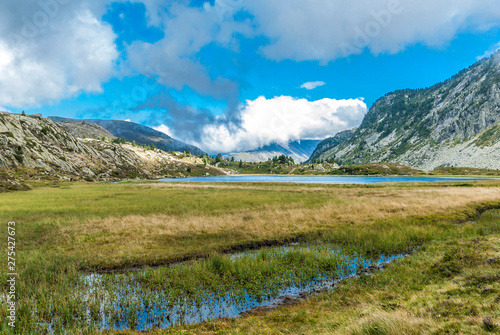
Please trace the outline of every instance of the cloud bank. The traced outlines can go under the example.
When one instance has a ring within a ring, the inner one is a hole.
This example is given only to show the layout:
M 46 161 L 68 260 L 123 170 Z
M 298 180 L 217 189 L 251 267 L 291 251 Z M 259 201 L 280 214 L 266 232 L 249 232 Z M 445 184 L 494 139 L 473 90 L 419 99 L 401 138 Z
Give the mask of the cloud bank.
M 356 99 L 345 100 L 323 99 L 315 101 L 309 101 L 305 99 L 297 99 L 287 96 L 282 96 L 269 99 L 262 97 L 247 102 L 238 109 L 237 117 L 231 120 L 225 115 L 198 121 L 194 127 L 186 128 L 182 122 L 178 123 L 175 118 L 170 118 L 170 111 L 166 111 L 168 127 L 163 124 L 155 129 L 167 129 L 175 138 L 192 143 L 211 153 L 242 151 L 253 149 L 273 143 L 287 144 L 291 141 L 306 139 L 323 139 L 340 131 L 358 126 L 367 112 L 367 106 L 363 101 Z
M 210 66 L 202 63 L 197 56 L 199 51 L 210 44 L 233 51 L 237 56 L 241 39 L 264 38 L 256 53 L 270 60 L 316 61 L 322 64 L 359 54 L 367 50 L 374 54 L 399 52 L 412 45 L 420 43 L 432 47 L 440 47 L 448 43 L 461 32 L 482 32 L 500 25 L 500 7 L 497 0 L 483 0 L 479 2 L 472 0 L 423 0 L 419 1 L 405 0 L 360 0 L 356 1 L 330 0 L 305 1 L 301 0 L 221 0 L 207 1 L 200 7 L 189 7 L 189 1 L 133 0 L 145 4 L 150 24 L 161 28 L 165 34 L 164 38 L 156 43 L 134 42 L 126 49 L 129 56 L 127 63 L 131 70 L 157 79 L 161 84 L 179 90 L 187 86 L 199 94 L 223 100 L 238 100 L 240 89 L 239 78 L 226 78 L 211 75 Z
M 360 0 L 356 1 L 330 0 L 303 1 L 297 0 L 213 0 L 198 6 L 187 0 L 131 0 L 131 2 L 144 4 L 149 25 L 162 29 L 165 37 L 155 43 L 136 41 L 125 47 L 121 54 L 117 50 L 115 33 L 102 19 L 112 2 L 128 2 L 124 0 L 39 0 L 0 1 L 0 105 L 16 107 L 41 104 L 74 96 L 82 92 L 101 93 L 103 85 L 113 74 L 117 77 L 140 74 L 153 78 L 166 87 L 179 90 L 188 87 L 198 94 L 222 100 L 237 101 L 240 93 L 239 78 L 214 76 L 210 67 L 199 59 L 199 51 L 211 44 L 229 50 L 238 58 L 239 46 L 242 39 L 258 38 L 262 43 L 255 52 L 270 60 L 318 61 L 323 64 L 368 50 L 374 54 L 399 52 L 408 46 L 420 43 L 432 47 L 444 46 L 461 32 L 483 32 L 500 25 L 500 7 L 497 0 L 440 0 Z
M 203 47 L 213 43 L 219 46 L 233 50 L 238 50 L 238 41 L 235 35 L 246 36 L 253 35 L 252 26 L 249 21 L 240 22 L 235 20 L 233 16 L 239 9 L 235 6 L 226 6 L 222 10 L 217 0 L 213 6 L 207 2 L 201 7 L 191 7 L 182 1 L 177 2 L 144 0 L 151 24 L 160 26 L 165 35 L 163 39 L 154 44 L 137 41 L 128 46 L 127 51 L 129 56 L 127 64 L 131 69 L 147 76 L 153 77 L 162 85 L 180 90 L 185 87 L 189 87 L 199 94 L 220 99 L 235 99 L 238 95 L 238 83 L 228 78 L 217 77 L 212 78 L 207 67 L 200 63 L 197 54 Z
M 497 0 L 483 0 L 479 2 L 475 0 L 423 0 L 419 1 L 407 0 L 361 0 L 355 1 L 333 0 L 317 0 L 313 1 L 291 0 L 214 0 L 212 4 L 208 1 L 200 8 L 189 7 L 186 2 L 175 2 L 170 6 L 165 6 L 165 0 L 142 0 L 147 7 L 150 24 L 163 27 L 166 34 L 164 40 L 159 42 L 160 47 L 154 50 L 166 56 L 184 57 L 212 42 L 225 47 L 237 49 L 239 37 L 265 36 L 268 42 L 261 45 L 260 51 L 266 58 L 279 61 L 287 59 L 298 61 L 312 60 L 327 63 L 336 59 L 362 53 L 366 48 L 375 54 L 386 52 L 395 54 L 410 45 L 420 43 L 430 46 L 442 46 L 449 42 L 459 33 L 465 31 L 481 32 L 500 26 L 500 7 Z M 142 46 L 133 46 L 133 53 L 144 54 L 149 50 L 141 51 Z M 236 20 L 235 16 L 242 13 L 250 14 L 246 20 Z
M 442 46 L 449 42 L 459 33 L 466 30 L 480 32 L 500 25 L 500 7 L 497 0 L 485 0 L 481 1 L 469 0 L 423 0 L 419 1 L 405 0 L 361 0 L 355 1 L 333 0 L 319 0 L 313 1 L 291 0 L 284 2 L 280 0 L 253 0 L 244 2 L 243 6 L 254 15 L 258 31 L 269 38 L 271 42 L 261 47 L 263 54 L 270 59 L 278 60 L 291 59 L 299 61 L 308 60 L 315 60 L 325 63 L 337 59 L 360 53 L 367 49 L 376 54 L 385 52 L 396 53 L 413 44 L 420 43 L 430 46 Z

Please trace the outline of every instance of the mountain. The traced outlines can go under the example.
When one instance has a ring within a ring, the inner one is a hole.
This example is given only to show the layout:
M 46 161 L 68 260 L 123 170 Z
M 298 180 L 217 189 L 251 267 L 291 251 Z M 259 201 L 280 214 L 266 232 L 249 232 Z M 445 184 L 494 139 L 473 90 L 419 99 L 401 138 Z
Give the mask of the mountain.
M 89 138 L 96 139 L 107 138 L 114 141 L 117 137 L 112 134 L 104 128 L 96 124 L 83 121 L 84 122 L 63 122 L 57 123 L 64 128 L 76 137 L 79 138 Z
M 338 146 L 349 139 L 353 136 L 357 128 L 353 129 L 339 132 L 333 137 L 328 138 L 324 140 L 319 143 L 310 157 L 306 162 L 309 163 L 316 161 L 320 157 L 322 153 L 330 149 Z
M 188 151 L 194 155 L 205 155 L 204 151 L 192 145 L 187 144 L 180 141 L 176 140 L 165 134 L 148 127 L 135 123 L 126 121 L 112 120 L 88 119 L 72 119 L 52 116 L 48 118 L 59 123 L 71 123 L 75 124 L 90 123 L 100 126 L 113 135 L 119 138 L 123 138 L 130 143 L 134 141 L 138 144 L 149 145 L 154 144 L 155 147 L 165 151 L 171 151 L 188 152 Z
M 0 150 L 2 154 L 0 158 L 0 166 L 6 169 L 13 170 L 20 167 L 35 169 L 40 171 L 62 175 L 70 175 L 76 178 L 81 177 L 111 176 L 116 171 L 133 174 L 147 175 L 146 171 L 141 168 L 142 160 L 131 150 L 127 150 L 119 145 L 107 142 L 89 140 L 85 141 L 79 140 L 64 128 L 48 119 L 0 112 Z
M 40 117 L 0 112 L 0 181 L 0 191 L 12 189 L 23 189 L 22 179 L 75 180 L 115 180 L 139 178 L 148 179 L 154 179 L 164 177 L 176 177 L 225 174 L 225 172 L 209 166 L 204 166 L 201 158 L 168 153 L 158 149 L 150 150 L 142 147 L 110 140 L 99 140 L 75 136 L 62 125 Z M 76 125 L 78 131 L 88 128 L 95 133 L 106 134 L 106 131 L 92 124 Z
M 320 141 L 318 140 L 302 140 L 300 141 L 294 141 L 287 144 L 288 145 L 283 145 L 275 143 L 261 147 L 257 149 L 243 152 L 234 152 L 223 155 L 224 158 L 229 158 L 234 157 L 237 161 L 241 160 L 245 162 L 259 162 L 266 161 L 270 158 L 284 154 L 284 155 L 292 157 L 296 163 L 305 162 L 313 152 Z
M 396 91 L 386 95 L 375 102 L 360 125 L 349 138 L 344 141 L 329 140 L 333 144 L 319 147 L 312 158 L 325 160 L 333 159 L 341 165 L 362 164 L 378 162 L 391 162 L 404 164 L 420 170 L 430 170 L 441 167 L 451 167 L 455 166 L 494 169 L 500 169 L 500 51 L 488 59 L 483 59 L 446 81 L 426 89 Z

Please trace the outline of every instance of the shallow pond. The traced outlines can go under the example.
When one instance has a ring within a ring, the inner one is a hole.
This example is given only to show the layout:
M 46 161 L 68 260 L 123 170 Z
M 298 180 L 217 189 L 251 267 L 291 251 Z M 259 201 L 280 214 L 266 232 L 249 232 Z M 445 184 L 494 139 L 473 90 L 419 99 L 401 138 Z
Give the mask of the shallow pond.
M 382 255 L 370 260 L 332 248 L 318 247 L 289 246 L 233 255 L 220 256 L 220 259 L 190 262 L 170 267 L 141 270 L 127 273 L 105 274 L 93 274 L 82 276 L 80 291 L 83 296 L 83 303 L 88 306 L 88 321 L 101 329 L 123 329 L 150 330 L 156 328 L 165 328 L 185 324 L 192 324 L 223 317 L 233 318 L 256 307 L 269 308 L 302 298 L 311 293 L 320 290 L 331 289 L 339 281 L 382 266 L 387 262 L 406 256 L 402 254 L 386 256 Z M 191 276 L 203 277 L 206 272 L 200 270 L 204 265 L 216 274 L 219 268 L 224 269 L 214 281 L 222 284 L 214 285 L 210 277 L 201 281 Z M 177 276 L 184 276 L 185 283 L 171 279 Z M 195 280 L 194 290 L 187 282 Z M 241 272 L 247 270 L 252 274 L 241 275 Z M 260 270 L 269 264 L 270 270 Z M 306 264 L 300 269 L 296 269 L 301 263 Z M 234 277 L 246 279 L 233 281 Z M 204 264 L 198 267 L 197 262 Z
M 300 183 L 323 184 L 364 184 L 379 183 L 410 182 L 428 182 L 451 181 L 468 181 L 479 180 L 472 178 L 458 178 L 436 177 L 398 177 L 400 176 L 391 177 L 343 176 L 279 176 L 257 175 L 252 175 L 248 176 L 222 176 L 204 177 L 182 178 L 171 178 L 161 179 L 158 181 L 169 182 L 201 182 L 208 183 L 231 182 L 235 183 L 242 182 L 286 183 Z

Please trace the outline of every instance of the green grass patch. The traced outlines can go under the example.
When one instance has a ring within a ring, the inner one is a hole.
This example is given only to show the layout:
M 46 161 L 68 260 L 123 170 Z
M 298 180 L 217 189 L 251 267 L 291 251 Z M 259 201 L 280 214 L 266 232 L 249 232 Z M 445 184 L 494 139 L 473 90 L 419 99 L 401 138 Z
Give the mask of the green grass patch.
M 498 142 L 500 139 L 500 125 L 494 125 L 486 130 L 480 134 L 474 142 L 475 145 L 482 148 L 487 146 L 491 146 Z
M 333 290 L 319 294 L 291 307 L 283 307 L 267 312 L 230 320 L 224 320 L 154 332 L 154 334 L 174 334 L 178 333 L 193 334 L 215 332 L 219 334 L 278 334 L 282 333 L 297 334 L 387 334 L 391 335 L 406 334 L 496 334 L 500 329 L 500 258 L 500 248 L 499 221 L 491 221 L 492 217 L 498 218 L 500 211 L 485 212 L 475 224 L 496 225 L 496 235 L 480 238 L 450 238 L 444 241 L 434 241 L 427 243 L 415 254 L 390 264 L 386 269 L 371 276 L 362 276 L 342 283 Z M 453 269 L 450 274 L 445 268 Z
M 498 183 L 484 181 L 465 188 L 451 183 L 427 184 L 339 186 L 263 184 L 176 185 L 124 183 L 63 183 L 54 188 L 45 184 L 26 192 L 0 194 L 0 217 L 2 222 L 16 221 L 17 257 L 19 280 L 17 285 L 19 333 L 42 332 L 45 325 L 38 320 L 51 320 L 55 328 L 70 333 L 90 333 L 96 329 L 82 327 L 89 309 L 92 320 L 99 317 L 99 303 L 83 304 L 79 289 L 82 271 L 166 264 L 180 260 L 198 259 L 185 267 L 157 269 L 135 278 L 150 290 L 165 290 L 174 297 L 187 296 L 195 297 L 200 288 L 210 290 L 247 289 L 259 292 L 274 289 L 287 281 L 275 279 L 284 273 L 288 278 L 306 280 L 322 271 L 334 275 L 336 262 L 321 247 L 334 245 L 364 256 L 403 252 L 422 245 L 416 259 L 427 264 L 419 268 L 415 262 L 407 269 L 398 267 L 393 290 L 423 291 L 429 284 L 449 281 L 482 264 L 482 260 L 489 249 L 481 249 L 473 240 L 500 233 L 499 211 L 488 211 L 476 221 L 477 209 L 498 205 Z M 292 314 L 292 324 L 298 332 L 314 332 L 319 329 L 336 329 L 359 325 L 361 332 L 377 324 L 387 328 L 393 323 L 382 323 L 384 313 L 376 321 L 360 314 L 350 325 L 345 323 L 347 315 L 339 319 L 340 325 L 325 324 L 326 316 L 314 309 L 303 308 Z M 286 257 L 263 251 L 232 263 L 225 253 L 287 243 L 297 241 L 319 248 L 319 252 L 297 252 Z M 370 276 L 354 281 L 352 295 L 338 296 L 339 301 L 345 301 L 345 307 L 354 306 L 367 297 L 364 291 L 375 285 Z M 262 330 L 285 324 L 276 316 L 277 322 L 264 318 L 255 322 L 264 322 Z M 417 268 L 422 282 L 416 282 L 417 275 L 407 282 L 408 270 Z M 447 309 L 436 303 L 426 316 Z M 389 298 L 388 306 L 399 306 L 403 302 Z M 6 273 L 0 275 L 0 280 L 6 284 Z M 477 307 L 477 317 L 481 317 L 482 307 Z M 324 303 L 339 307 L 329 299 Z M 2 310 L 0 315 L 4 321 L 6 311 Z M 376 304 L 377 310 L 388 311 Z M 227 334 L 235 330 L 227 327 Z

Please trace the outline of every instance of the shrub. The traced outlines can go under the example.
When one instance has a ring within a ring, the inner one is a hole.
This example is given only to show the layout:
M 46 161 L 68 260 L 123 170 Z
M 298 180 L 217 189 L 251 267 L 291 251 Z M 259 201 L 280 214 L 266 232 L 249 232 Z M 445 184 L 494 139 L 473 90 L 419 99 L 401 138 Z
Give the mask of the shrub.
M 125 144 L 126 142 L 124 138 L 117 138 L 112 141 L 112 142 L 116 144 Z

